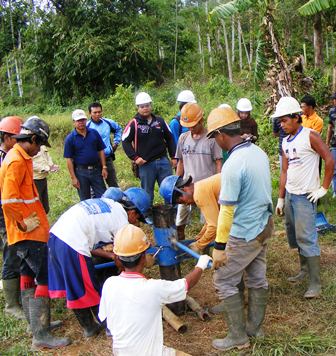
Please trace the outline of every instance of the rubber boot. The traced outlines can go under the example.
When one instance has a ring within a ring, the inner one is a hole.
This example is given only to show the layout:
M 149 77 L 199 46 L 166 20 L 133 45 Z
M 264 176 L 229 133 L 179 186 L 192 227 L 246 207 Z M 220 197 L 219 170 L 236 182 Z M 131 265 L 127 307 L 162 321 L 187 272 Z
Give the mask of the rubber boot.
M 50 323 L 50 298 L 40 297 L 42 298 L 30 298 L 29 303 L 29 309 L 30 323 L 32 331 L 33 336 L 32 345 L 33 350 L 37 350 L 43 348 L 49 348 L 51 349 L 64 347 L 70 344 L 71 340 L 66 337 L 63 338 L 54 336 L 50 333 L 49 329 Z
M 3 285 L 3 289 L 5 302 L 5 307 L 4 312 L 18 319 L 24 320 L 25 319 L 25 315 L 23 311 L 19 302 L 20 296 L 20 282 L 19 278 L 14 278 L 16 279 L 12 279 L 4 280 L 2 281 Z
M 187 225 L 180 225 L 182 226 L 178 226 L 176 227 L 178 240 L 185 240 L 185 226 Z
M 261 328 L 265 315 L 266 308 L 267 304 L 268 294 L 268 289 L 260 288 L 256 289 L 252 288 L 248 290 L 248 314 L 246 326 L 246 331 L 248 336 L 257 337 L 263 337 L 264 334 Z
M 34 298 L 35 291 L 35 288 L 28 288 L 30 289 L 21 290 L 21 300 L 24 314 L 29 328 L 30 322 L 29 303 L 29 299 Z
M 249 339 L 245 329 L 245 324 L 244 309 L 242 303 L 241 297 L 239 293 L 238 293 L 225 299 L 224 300 L 224 316 L 226 323 L 228 327 L 228 333 L 226 337 L 222 339 L 217 339 L 213 340 L 212 345 L 216 350 L 226 351 L 231 349 L 236 348 L 240 350 L 246 348 L 250 346 Z
M 306 258 L 308 266 L 309 281 L 309 285 L 308 289 L 304 295 L 304 298 L 310 299 L 311 298 L 316 298 L 320 296 L 321 292 L 320 271 L 320 256 L 315 256 L 311 257 Z
M 90 308 L 85 308 L 81 309 L 73 309 L 73 311 L 79 323 L 83 329 L 83 334 L 85 338 L 87 338 L 92 337 L 96 335 L 100 332 L 102 328 L 99 324 L 95 322 L 92 312 Z
M 308 270 L 307 260 L 305 256 L 304 256 L 299 253 L 300 267 L 300 271 L 297 275 L 289 277 L 287 280 L 292 283 L 302 282 L 301 281 L 307 276 Z

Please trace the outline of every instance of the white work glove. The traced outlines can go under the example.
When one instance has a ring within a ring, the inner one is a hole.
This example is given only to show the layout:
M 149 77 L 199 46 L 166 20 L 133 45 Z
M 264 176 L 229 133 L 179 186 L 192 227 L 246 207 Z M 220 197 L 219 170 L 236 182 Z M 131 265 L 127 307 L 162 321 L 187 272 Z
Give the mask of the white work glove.
M 310 193 L 307 197 L 308 200 L 314 203 L 318 201 L 317 200 L 321 198 L 325 195 L 326 195 L 328 190 L 321 186 L 320 188 Z
M 276 214 L 280 216 L 284 215 L 284 208 L 285 202 L 284 198 L 278 198 L 276 209 Z
M 38 217 L 36 212 L 33 212 L 33 213 L 23 220 L 26 226 L 26 228 L 25 232 L 30 232 L 37 228 L 40 224 L 40 221 Z
M 213 260 L 212 259 L 210 256 L 206 255 L 201 255 L 198 260 L 197 265 L 196 263 L 196 267 L 201 268 L 204 272 L 204 270 L 209 267 L 208 266 L 209 262 Z

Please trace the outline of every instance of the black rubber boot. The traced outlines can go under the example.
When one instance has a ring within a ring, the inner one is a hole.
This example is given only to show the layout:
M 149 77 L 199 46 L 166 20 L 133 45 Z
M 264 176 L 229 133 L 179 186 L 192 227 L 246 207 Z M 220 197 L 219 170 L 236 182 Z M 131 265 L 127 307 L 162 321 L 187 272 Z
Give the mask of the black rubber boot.
M 257 337 L 263 337 L 264 334 L 261 328 L 265 315 L 267 303 L 268 295 L 268 290 L 262 288 L 254 289 L 252 288 L 248 290 L 248 316 L 246 326 L 246 331 L 248 336 Z
M 83 329 L 83 336 L 87 338 L 92 337 L 96 335 L 102 330 L 102 326 L 95 321 L 92 313 L 91 308 L 85 308 L 81 309 L 73 309 L 73 311 L 79 323 Z
M 226 323 L 228 327 L 228 333 L 226 337 L 222 339 L 217 339 L 213 340 L 212 345 L 214 348 L 222 351 L 226 351 L 231 349 L 236 348 L 240 350 L 246 348 L 250 346 L 248 335 L 247 336 L 245 325 L 244 308 L 242 304 L 242 300 L 240 294 L 238 293 L 223 300 L 224 304 L 224 316 Z
M 308 266 L 309 281 L 309 285 L 308 289 L 304 295 L 304 298 L 310 299 L 313 298 L 317 298 L 320 296 L 321 292 L 320 270 L 320 256 L 315 256 L 311 257 L 306 258 Z
M 58 337 L 52 335 L 49 330 L 50 322 L 50 298 L 30 298 L 29 303 L 29 307 L 30 323 L 33 336 L 32 347 L 35 351 L 42 348 L 51 348 L 49 349 L 65 347 L 71 343 L 70 339 L 66 337 L 62 338 Z
M 308 273 L 308 268 L 307 261 L 306 257 L 305 257 L 299 253 L 300 269 L 299 273 L 297 275 L 289 277 L 287 280 L 292 283 L 295 283 L 300 282 L 304 280 Z
M 3 290 L 5 302 L 5 307 L 4 312 L 18 319 L 23 320 L 25 319 L 25 315 L 23 311 L 19 302 L 20 298 L 20 282 L 19 278 L 14 279 L 2 280 L 3 286 Z
M 29 300 L 34 297 L 35 292 L 35 288 L 28 288 L 30 289 L 21 290 L 21 300 L 24 313 L 28 325 L 30 325 L 30 321 L 29 304 Z

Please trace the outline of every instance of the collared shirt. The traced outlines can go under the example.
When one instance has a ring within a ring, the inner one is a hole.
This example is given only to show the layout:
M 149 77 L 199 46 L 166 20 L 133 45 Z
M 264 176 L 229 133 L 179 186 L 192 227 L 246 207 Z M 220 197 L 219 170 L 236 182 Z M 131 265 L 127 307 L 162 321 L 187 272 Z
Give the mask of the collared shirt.
M 30 240 L 43 242 L 47 242 L 49 237 L 49 225 L 46 213 L 40 201 L 38 192 L 33 180 L 33 167 L 31 158 L 19 144 L 15 144 L 13 148 L 8 152 L 2 164 L 0 172 L 1 200 L 6 226 L 8 241 L 9 246 L 20 241 Z M 30 232 L 23 232 L 18 228 L 18 224 L 22 224 L 24 219 L 31 215 L 32 213 L 36 213 L 40 221 L 40 225 L 35 229 Z
M 100 163 L 100 161 L 98 152 L 105 149 L 105 145 L 103 142 L 101 137 L 97 131 L 93 129 L 87 128 L 86 136 L 79 134 L 75 129 L 66 137 L 64 145 L 64 158 L 69 158 L 73 159 L 75 165 L 95 165 Z
M 121 142 L 122 130 L 121 126 L 114 121 L 106 118 L 102 118 L 97 122 L 91 119 L 87 123 L 87 127 L 94 129 L 98 131 L 106 147 L 104 150 L 105 156 L 108 157 L 113 153 L 113 149 L 111 141 L 111 134 L 115 135 L 112 143 L 117 145 Z
M 230 232 L 231 236 L 249 241 L 253 239 L 263 231 L 272 212 L 271 180 L 269 162 L 268 158 L 265 152 L 257 146 L 247 141 L 237 145 L 229 151 L 229 157 L 223 165 L 221 175 L 221 189 L 219 199 L 220 205 L 232 205 L 236 206 L 234 213 L 233 222 Z
M 316 131 L 321 134 L 323 129 L 323 122 L 322 118 L 319 117 L 315 111 L 311 116 L 302 115 L 302 126 L 308 128 L 312 129 Z

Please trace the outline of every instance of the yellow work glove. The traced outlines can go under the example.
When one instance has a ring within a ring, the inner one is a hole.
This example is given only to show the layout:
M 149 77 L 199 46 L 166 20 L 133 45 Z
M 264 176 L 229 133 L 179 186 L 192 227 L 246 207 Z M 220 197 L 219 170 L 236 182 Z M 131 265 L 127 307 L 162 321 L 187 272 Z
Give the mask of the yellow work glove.
M 217 269 L 223 266 L 227 263 L 227 256 L 225 250 L 218 250 L 215 248 L 214 248 L 212 253 L 213 263 L 213 269 Z

